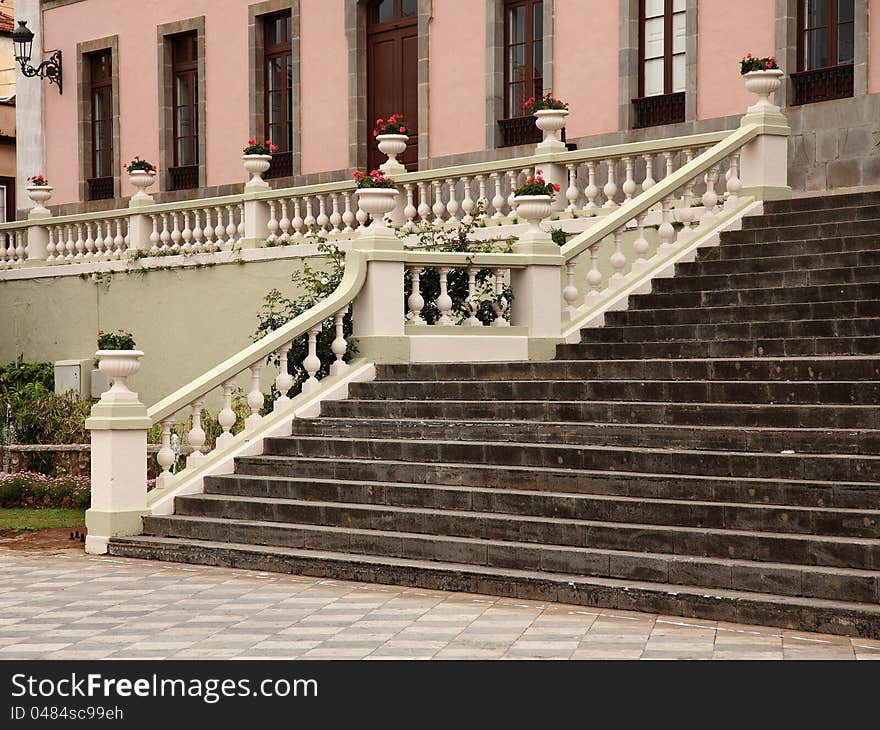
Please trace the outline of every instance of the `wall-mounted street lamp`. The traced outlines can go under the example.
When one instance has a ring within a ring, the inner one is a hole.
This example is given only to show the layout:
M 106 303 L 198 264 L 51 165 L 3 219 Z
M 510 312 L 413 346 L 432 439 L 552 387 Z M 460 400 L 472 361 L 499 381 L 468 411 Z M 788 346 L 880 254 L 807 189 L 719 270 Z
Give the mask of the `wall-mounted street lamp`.
M 62 55 L 60 50 L 52 51 L 49 59 L 42 62 L 35 68 L 30 64 L 34 34 L 27 26 L 27 21 L 18 21 L 18 26 L 13 33 L 13 39 L 15 59 L 19 64 L 23 74 L 27 77 L 47 78 L 49 82 L 58 85 L 59 94 L 63 94 L 62 71 Z

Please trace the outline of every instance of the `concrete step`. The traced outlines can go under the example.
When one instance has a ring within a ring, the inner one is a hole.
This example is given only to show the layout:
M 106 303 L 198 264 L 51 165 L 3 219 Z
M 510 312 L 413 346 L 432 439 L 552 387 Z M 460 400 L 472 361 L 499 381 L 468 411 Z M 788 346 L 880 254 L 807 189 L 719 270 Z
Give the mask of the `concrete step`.
M 856 207 L 880 205 L 880 191 L 860 191 L 849 193 L 840 193 L 804 196 L 783 200 L 768 202 L 764 204 L 764 214 L 775 214 L 789 212 L 801 212 L 820 211 L 844 207 Z
M 697 261 L 747 259 L 778 256 L 788 256 L 814 254 L 828 254 L 844 252 L 874 250 L 880 246 L 880 240 L 876 233 L 860 236 L 848 236 L 809 238 L 787 241 L 777 241 L 746 243 L 731 243 L 726 240 L 726 233 L 721 233 L 721 245 L 702 248 L 697 255 Z
M 880 454 L 880 430 L 861 430 L 817 428 L 755 428 L 715 426 L 670 426 L 641 423 L 588 423 L 521 421 L 486 421 L 438 419 L 322 418 L 316 419 L 296 419 L 293 424 L 293 435 L 320 436 L 328 439 L 343 438 L 395 438 L 416 437 L 428 440 L 502 441 L 580 445 L 643 446 L 653 448 L 691 448 L 727 451 L 779 452 L 784 451 L 811 452 L 820 444 L 823 450 L 839 454 Z
M 475 463 L 504 466 L 508 465 L 632 472 L 783 479 L 788 480 L 867 482 L 875 481 L 880 473 L 880 457 L 871 455 L 807 454 L 783 454 L 752 452 L 712 451 L 548 444 L 376 439 L 328 439 L 299 436 L 287 438 L 269 438 L 264 441 L 264 455 L 332 459 L 341 458 L 445 464 L 452 463 Z
M 778 287 L 795 287 L 848 284 L 855 283 L 873 283 L 880 280 L 880 266 L 871 265 L 857 268 L 849 267 L 814 269 L 795 271 L 775 271 L 737 274 L 699 275 L 685 275 L 669 278 L 655 279 L 652 283 L 653 291 L 659 293 L 674 293 L 698 291 L 734 290 L 753 289 L 772 289 Z M 759 303 L 771 303 L 766 300 Z
M 741 230 L 727 231 L 723 234 L 725 243 L 742 243 L 784 241 L 804 239 L 829 238 L 870 235 L 880 233 L 880 218 L 838 222 L 825 222 L 811 223 L 809 215 L 804 215 L 802 220 L 791 225 L 759 227 L 745 227 Z
M 352 399 L 457 401 L 464 400 L 540 400 L 545 401 L 598 400 L 691 402 L 708 403 L 825 404 L 875 404 L 880 402 L 880 381 L 767 381 L 745 380 L 579 380 L 510 380 L 500 381 L 397 381 L 383 380 L 349 385 L 349 395 Z
M 732 339 L 712 341 L 686 340 L 677 341 L 631 342 L 608 343 L 595 341 L 557 346 L 557 357 L 564 359 L 666 359 L 784 357 L 870 355 L 880 354 L 880 336 L 828 336 L 820 337 L 753 339 Z
M 828 285 L 741 289 L 722 289 L 710 291 L 662 292 L 656 290 L 649 294 L 633 296 L 629 298 L 629 310 L 650 309 L 686 308 L 760 305 L 849 301 L 874 301 L 880 298 L 880 280 L 864 284 L 832 284 Z
M 745 592 L 672 584 L 511 569 L 424 560 L 415 560 L 323 551 L 144 536 L 112 539 L 110 547 L 111 555 L 279 572 L 452 591 L 462 591 L 527 599 L 555 601 L 610 609 L 647 611 L 665 614 L 867 637 L 880 636 L 880 607 L 875 604 L 814 598 L 791 597 L 755 592 Z
M 717 275 L 797 271 L 876 266 L 880 263 L 880 246 L 874 249 L 843 252 L 829 252 L 789 255 L 771 255 L 768 251 L 761 256 L 736 259 L 703 260 L 676 264 L 676 276 L 713 276 Z M 880 231 L 878 231 L 878 241 L 880 241 Z
M 743 219 L 743 228 L 749 229 L 756 228 L 772 228 L 799 225 L 806 223 L 814 224 L 840 222 L 849 222 L 880 219 L 880 201 L 873 204 L 865 205 L 846 206 L 824 209 L 815 209 L 808 212 L 800 211 L 793 211 L 773 213 L 767 213 L 761 216 L 748 216 Z
M 296 503 L 324 503 L 370 505 L 438 510 L 469 511 L 494 514 L 682 526 L 871 538 L 880 538 L 880 510 L 855 510 L 761 504 L 643 498 L 612 495 L 597 495 L 425 485 L 398 483 L 363 483 L 343 481 L 251 477 L 245 474 L 210 477 L 204 495 L 182 497 L 178 514 L 214 516 L 215 500 L 231 501 L 223 508 L 236 519 L 286 521 L 280 511 L 249 512 L 247 504 L 235 504 L 236 500 L 267 500 L 273 505 L 292 500 Z M 212 502 L 205 510 L 200 509 L 207 501 Z
M 670 425 L 719 426 L 765 428 L 821 428 L 871 430 L 880 429 L 880 409 L 872 405 L 767 405 L 728 403 L 685 403 L 606 401 L 523 401 L 449 400 L 437 401 L 352 399 L 343 401 L 325 401 L 321 406 L 322 415 L 330 417 L 359 418 L 471 419 L 505 421 L 511 420 L 581 422 L 596 422 L 617 424 L 646 423 Z

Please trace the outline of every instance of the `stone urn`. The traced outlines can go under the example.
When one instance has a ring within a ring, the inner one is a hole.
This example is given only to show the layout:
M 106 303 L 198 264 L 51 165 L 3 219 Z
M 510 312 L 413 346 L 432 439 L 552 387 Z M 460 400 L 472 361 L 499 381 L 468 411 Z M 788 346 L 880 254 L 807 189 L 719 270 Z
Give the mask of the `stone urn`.
M 132 402 L 137 401 L 137 394 L 130 390 L 126 380 L 140 370 L 140 361 L 145 352 L 138 350 L 99 350 L 94 354 L 98 361 L 98 370 L 112 380 L 112 387 L 100 397 L 102 401 Z
M 749 72 L 744 75 L 746 89 L 758 97 L 758 101 L 748 108 L 748 112 L 779 112 L 779 107 L 770 102 L 769 96 L 779 89 L 784 72 L 780 69 L 768 69 L 764 70 L 757 70 Z
M 365 231 L 372 233 L 389 231 L 384 219 L 385 216 L 396 208 L 399 191 L 395 188 L 373 187 L 375 188 L 360 188 L 355 191 L 359 209 L 371 216 L 372 221 Z
M 249 154 L 241 156 L 245 170 L 252 176 L 247 185 L 248 189 L 256 187 L 263 188 L 269 188 L 269 184 L 261 177 L 271 167 L 272 156 L 267 154 Z
M 564 151 L 567 148 L 557 135 L 559 131 L 565 127 L 569 110 L 565 109 L 545 109 L 534 112 L 536 120 L 536 126 L 543 132 L 544 136 L 543 141 L 538 144 L 537 148 L 544 150 L 560 150 Z
M 154 184 L 156 176 L 155 170 L 150 171 L 144 170 L 131 170 L 129 173 L 129 180 L 132 186 L 136 188 L 137 192 L 130 200 L 136 204 L 150 204 L 154 202 L 152 196 L 146 193 L 145 190 Z
M 540 225 L 543 220 L 551 216 L 553 198 L 549 195 L 523 195 L 514 197 L 516 216 L 525 220 L 529 227 L 524 235 L 519 237 L 522 241 L 541 241 L 550 240 L 550 234 L 543 230 Z
M 398 173 L 405 172 L 405 167 L 398 161 L 397 157 L 405 152 L 409 136 L 404 134 L 381 134 L 376 137 L 378 143 L 378 147 L 381 152 L 387 156 L 387 161 L 378 168 L 387 174 Z
M 31 212 L 42 215 L 49 216 L 50 212 L 44 205 L 52 196 L 54 187 L 46 185 L 29 185 L 26 189 L 28 195 L 35 205 Z

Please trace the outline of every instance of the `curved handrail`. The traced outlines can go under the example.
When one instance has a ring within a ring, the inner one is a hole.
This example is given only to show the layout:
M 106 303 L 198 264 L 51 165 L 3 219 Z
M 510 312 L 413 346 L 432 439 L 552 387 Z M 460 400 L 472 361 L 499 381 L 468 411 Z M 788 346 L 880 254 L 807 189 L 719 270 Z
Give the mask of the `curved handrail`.
M 358 294 L 365 283 L 369 256 L 366 252 L 353 250 L 346 253 L 343 277 L 338 287 L 327 297 L 280 328 L 253 343 L 222 363 L 160 401 L 148 409 L 148 415 L 154 423 L 164 420 L 186 407 L 215 388 L 236 377 L 253 365 L 260 362 L 286 344 L 350 304 Z

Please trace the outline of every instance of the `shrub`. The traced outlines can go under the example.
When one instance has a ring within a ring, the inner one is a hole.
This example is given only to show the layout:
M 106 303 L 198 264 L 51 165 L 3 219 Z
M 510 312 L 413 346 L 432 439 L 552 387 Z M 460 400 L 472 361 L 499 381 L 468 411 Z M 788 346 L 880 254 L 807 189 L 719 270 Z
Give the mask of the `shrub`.
M 90 497 L 90 477 L 74 477 L 66 475 L 52 477 L 32 472 L 5 473 L 0 471 L 0 507 L 5 508 L 25 507 L 30 508 L 59 508 L 82 509 L 89 507 Z
M 134 350 L 136 346 L 135 341 L 132 334 L 124 331 L 123 329 L 119 329 L 113 333 L 105 333 L 102 329 L 98 333 L 97 348 L 100 350 Z

